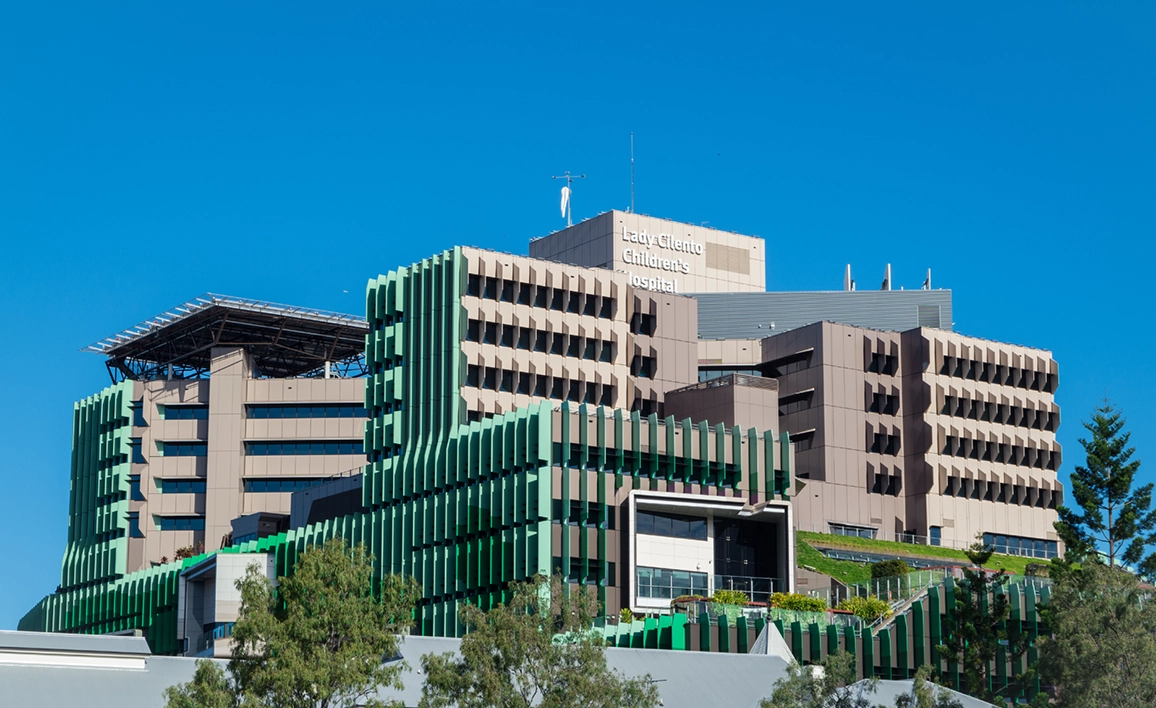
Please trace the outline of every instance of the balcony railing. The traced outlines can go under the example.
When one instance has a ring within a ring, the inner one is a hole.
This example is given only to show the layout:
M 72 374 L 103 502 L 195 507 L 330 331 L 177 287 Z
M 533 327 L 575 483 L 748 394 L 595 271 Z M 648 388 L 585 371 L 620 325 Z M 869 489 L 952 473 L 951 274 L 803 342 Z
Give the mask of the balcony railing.
M 749 601 L 762 602 L 769 602 L 772 594 L 785 586 L 780 580 L 774 578 L 728 575 L 714 575 L 714 591 L 725 590 L 733 590 L 745 593 Z

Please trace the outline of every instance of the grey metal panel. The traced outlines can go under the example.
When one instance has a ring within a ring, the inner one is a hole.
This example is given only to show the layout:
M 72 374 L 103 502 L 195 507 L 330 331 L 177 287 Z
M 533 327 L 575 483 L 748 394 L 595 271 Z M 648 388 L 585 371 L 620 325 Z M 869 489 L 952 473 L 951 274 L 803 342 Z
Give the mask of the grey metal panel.
M 150 656 L 151 652 L 146 640 L 142 637 L 24 632 L 23 631 L 0 631 L 0 650 L 60 653 L 93 653 L 109 655 L 125 655 Z
M 897 291 L 849 291 L 738 293 L 706 293 L 690 295 L 698 301 L 699 337 L 703 339 L 747 339 L 762 338 L 817 322 L 824 321 L 888 331 L 907 331 L 921 326 L 920 313 L 922 308 L 924 326 L 932 326 L 930 314 L 937 308 L 940 316 L 937 328 L 950 331 L 952 327 L 951 290 L 903 290 Z
M 632 677 L 649 675 L 659 690 L 665 708 L 695 708 L 710 705 L 756 708 L 761 698 L 770 697 L 775 681 L 786 676 L 790 657 L 772 654 L 727 654 L 706 652 L 610 648 L 606 649 L 607 666 Z M 163 692 L 166 687 L 191 680 L 197 664 L 194 658 L 148 656 L 144 670 L 130 670 L 57 666 L 0 665 L 0 686 L 4 686 L 4 704 L 17 706 L 62 705 L 83 705 L 89 708 L 158 708 L 163 705 Z M 380 691 L 379 699 L 402 701 L 405 706 L 418 706 L 424 677 L 419 671 L 423 654 L 459 653 L 459 639 L 407 636 L 399 649 L 408 666 L 403 675 L 404 689 Z M 10 632 L 4 639 L 8 646 L 32 644 L 54 645 L 62 655 L 86 652 L 92 644 L 119 643 L 136 647 L 143 639 L 20 633 Z M 912 681 L 879 681 L 878 692 L 868 698 L 891 705 L 896 696 L 911 693 Z M 986 703 L 951 691 L 968 708 L 988 707 Z
M 735 706 L 741 708 L 757 706 L 759 699 L 769 696 L 774 682 L 786 675 L 788 663 L 779 656 L 637 649 L 610 648 L 605 652 L 608 666 L 630 676 L 650 676 L 655 682 L 666 708 L 698 708 L 705 705 Z M 196 667 L 194 658 L 153 656 L 147 658 L 145 670 L 122 670 L 60 666 L 0 665 L 0 683 L 5 689 L 4 704 L 19 706 L 59 705 L 83 705 L 90 708 L 160 708 L 164 688 L 191 680 Z M 407 706 L 417 706 L 425 677 L 419 673 L 423 654 L 457 653 L 461 640 L 410 636 L 401 644 L 401 652 L 408 666 L 403 675 L 403 690 L 381 690 L 379 697 L 386 700 L 399 699 Z M 60 635 L 41 635 L 51 637 L 51 641 L 61 641 Z M 70 642 L 78 636 L 73 635 L 63 641 Z

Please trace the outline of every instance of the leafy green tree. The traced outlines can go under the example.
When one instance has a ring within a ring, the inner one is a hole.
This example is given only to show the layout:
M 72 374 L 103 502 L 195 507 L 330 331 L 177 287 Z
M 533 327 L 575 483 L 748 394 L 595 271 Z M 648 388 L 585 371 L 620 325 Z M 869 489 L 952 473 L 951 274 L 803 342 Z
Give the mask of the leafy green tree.
M 237 584 L 242 596 L 239 617 L 233 628 L 234 654 L 228 666 L 228 677 L 212 662 L 201 663 L 192 682 L 166 691 L 169 708 L 245 706 L 266 706 L 280 708 L 330 708 L 385 705 L 376 698 L 379 687 L 400 687 L 401 662 L 384 663 L 398 654 L 399 638 L 412 622 L 413 605 L 421 593 L 412 579 L 386 575 L 381 582 L 377 598 L 373 592 L 373 562 L 362 544 L 351 550 L 342 539 L 332 539 L 303 553 L 292 576 L 280 578 L 276 589 L 254 564 Z
M 590 629 L 600 606 L 592 589 L 584 586 L 572 588 L 556 576 L 551 579 L 540 576 L 529 582 L 512 584 L 510 600 L 487 611 L 468 605 L 461 610 L 461 620 L 468 630 L 460 646 L 460 657 L 449 654 L 423 656 L 421 661 L 425 679 L 421 708 L 592 708 L 649 708 L 659 704 L 658 690 L 649 678 L 629 679 L 607 667 L 601 635 Z
M 911 568 L 903 559 L 894 559 L 877 562 L 871 565 L 871 575 L 872 579 L 886 578 L 900 576 L 905 576 L 912 572 Z
M 1008 660 L 1017 665 L 1029 647 L 1029 637 L 1016 626 L 1009 628 L 1010 602 L 1003 589 L 1008 580 L 1004 571 L 994 574 L 983 569 L 993 553 L 992 548 L 977 540 L 965 553 L 974 567 L 963 569 L 963 579 L 955 585 L 953 612 L 945 613 L 943 621 L 944 642 L 936 648 L 945 659 L 957 661 L 960 665 L 963 693 L 991 702 L 1018 694 L 1029 677 L 1028 672 L 1009 677 L 1009 684 L 996 691 L 991 690 L 991 679 L 995 661 L 1001 649 Z
M 1135 475 L 1140 468 L 1140 461 L 1131 459 L 1136 449 L 1129 446 L 1130 433 L 1124 430 L 1125 418 L 1107 399 L 1094 412 L 1090 421 L 1083 424 L 1092 437 L 1079 440 L 1087 455 L 1086 466 L 1077 466 L 1070 476 L 1070 489 L 1076 508 L 1062 506 L 1058 509 L 1059 520 L 1055 525 L 1070 558 L 1077 561 L 1094 554 L 1098 546 L 1106 546 L 1109 565 L 1121 564 L 1138 568 L 1147 578 L 1156 577 L 1156 554 L 1146 554 L 1146 546 L 1156 542 L 1156 514 L 1150 510 L 1153 488 L 1152 482 L 1132 489 Z
M 869 681 L 861 687 L 853 686 L 856 682 L 856 656 L 841 650 L 827 656 L 819 667 L 794 664 L 788 668 L 788 676 L 775 682 L 771 697 L 760 701 L 760 708 L 872 708 L 872 703 L 866 696 L 877 692 L 877 680 Z
M 1041 610 L 1042 618 L 1053 634 L 1040 640 L 1040 673 L 1044 680 L 1059 686 L 1057 705 L 1061 708 L 1134 708 L 1156 706 L 1156 605 L 1150 592 L 1141 588 L 1136 577 L 1125 571 L 1095 561 L 1056 576 L 1051 599 Z
M 931 681 L 932 671 L 930 665 L 923 665 L 917 671 L 913 680 L 913 693 L 909 695 L 902 695 L 897 698 L 895 708 L 963 708 L 962 703 L 949 692 L 938 687 Z
M 873 594 L 866 597 L 855 596 L 849 597 L 840 602 L 837 609 L 851 612 L 866 622 L 872 623 L 881 618 L 889 617 L 892 613 L 891 605 Z
M 188 683 L 167 688 L 164 693 L 167 708 L 237 708 L 240 704 L 235 686 L 230 680 L 225 671 L 217 662 L 201 658 L 197 663 L 193 680 Z

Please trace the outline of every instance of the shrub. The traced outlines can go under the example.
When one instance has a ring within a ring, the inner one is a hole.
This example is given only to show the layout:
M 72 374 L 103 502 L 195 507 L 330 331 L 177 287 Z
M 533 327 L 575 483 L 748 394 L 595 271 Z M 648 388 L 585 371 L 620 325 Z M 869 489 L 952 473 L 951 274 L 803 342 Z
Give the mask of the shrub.
M 770 607 L 787 610 L 811 612 L 822 612 L 827 610 L 827 602 L 821 598 L 808 596 L 796 593 L 785 593 L 777 592 L 771 595 Z
M 1050 564 L 1028 563 L 1025 568 L 1025 575 L 1030 576 L 1045 577 L 1049 577 Z
M 749 604 L 749 599 L 745 592 L 734 590 L 724 590 L 716 590 L 710 601 L 720 604 L 743 606 Z
M 620 623 L 628 623 L 633 622 L 634 616 L 631 610 L 627 607 L 622 607 L 620 611 Z
M 708 599 L 699 595 L 681 595 L 681 596 L 674 598 L 671 602 L 672 607 L 679 604 L 698 602 L 702 602 Z
M 872 564 L 871 569 L 871 575 L 872 579 L 902 576 L 909 574 L 912 570 L 906 562 L 900 559 L 893 559 Z
M 865 597 L 854 597 L 848 598 L 839 603 L 838 609 L 850 611 L 867 622 L 873 622 L 882 617 L 889 617 L 892 613 L 890 606 L 884 601 L 873 595 Z

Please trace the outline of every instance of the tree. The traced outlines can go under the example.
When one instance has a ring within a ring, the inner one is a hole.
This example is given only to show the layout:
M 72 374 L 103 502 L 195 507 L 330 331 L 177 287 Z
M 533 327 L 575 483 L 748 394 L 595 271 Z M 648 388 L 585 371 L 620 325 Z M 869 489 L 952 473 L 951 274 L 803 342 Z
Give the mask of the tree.
M 400 687 L 401 662 L 384 663 L 398 654 L 399 637 L 409 626 L 419 590 L 414 580 L 390 575 L 382 579 L 377 597 L 373 591 L 373 563 L 362 544 L 350 550 L 342 539 L 333 539 L 304 551 L 291 576 L 280 578 L 276 589 L 254 564 L 237 584 L 242 596 L 239 617 L 233 628 L 234 654 L 228 666 L 228 677 L 214 662 L 201 662 L 191 683 L 166 690 L 167 708 L 246 706 L 274 706 L 278 708 L 338 708 L 342 706 L 382 706 L 376 696 L 379 687 Z
M 949 692 L 938 687 L 931 681 L 931 666 L 925 664 L 918 669 L 913 680 L 913 691 L 911 695 L 902 695 L 897 698 L 895 708 L 963 708 L 962 703 Z
M 236 708 L 241 704 L 234 685 L 219 664 L 213 660 L 198 659 L 194 676 L 191 682 L 167 688 L 164 693 L 167 708 Z
M 872 579 L 887 578 L 899 576 L 906 576 L 912 572 L 911 568 L 903 559 L 892 559 L 873 563 L 871 566 L 871 575 Z
M 426 678 L 420 708 L 572 708 L 648 708 L 658 704 L 658 691 L 649 678 L 629 679 L 607 668 L 602 637 L 590 629 L 600 606 L 591 588 L 583 586 L 572 588 L 557 575 L 551 579 L 539 576 L 528 582 L 511 584 L 509 601 L 485 611 L 471 604 L 462 608 L 460 617 L 467 630 L 460 646 L 460 657 L 449 654 L 423 656 L 421 662 Z
M 1066 547 L 1067 554 L 1076 561 L 1094 554 L 1099 544 L 1106 546 L 1109 565 L 1121 564 L 1136 567 L 1148 578 L 1156 577 L 1156 554 L 1145 554 L 1145 546 L 1156 541 L 1156 513 L 1150 511 L 1153 489 L 1152 482 L 1132 490 L 1133 479 L 1140 466 L 1140 461 L 1131 459 L 1136 449 L 1128 446 L 1130 433 L 1124 430 L 1126 419 L 1106 398 L 1094 412 L 1090 421 L 1083 424 L 1092 438 L 1079 440 L 1087 455 L 1086 466 L 1077 466 L 1070 477 L 1070 489 L 1077 508 L 1061 506 L 1055 527 Z
M 877 691 L 877 680 L 869 681 L 861 686 L 856 686 L 856 656 L 841 650 L 836 653 L 828 655 L 818 667 L 793 664 L 789 667 L 787 678 L 776 680 L 771 697 L 760 702 L 760 708 L 872 708 L 872 703 L 866 696 Z
M 1150 592 L 1141 588 L 1136 577 L 1126 571 L 1090 561 L 1077 570 L 1069 570 L 1056 577 L 1052 597 L 1040 613 L 1053 634 L 1040 640 L 1040 665 L 1042 679 L 1059 686 L 1057 705 L 1061 708 L 1138 708 L 1156 705 L 1156 606 Z
M 1017 694 L 1029 677 L 1026 672 L 1010 677 L 1008 684 L 997 691 L 990 690 L 993 665 L 1002 648 L 1003 656 L 1016 667 L 1029 647 L 1029 637 L 1016 626 L 1009 627 L 1010 603 L 1007 594 L 1002 591 L 1008 580 L 1004 571 L 994 574 L 983 569 L 993 553 L 993 549 L 978 540 L 965 552 L 974 567 L 962 569 L 964 579 L 955 585 L 954 606 L 943 618 L 944 642 L 936 648 L 944 658 L 960 664 L 963 692 L 990 702 Z

